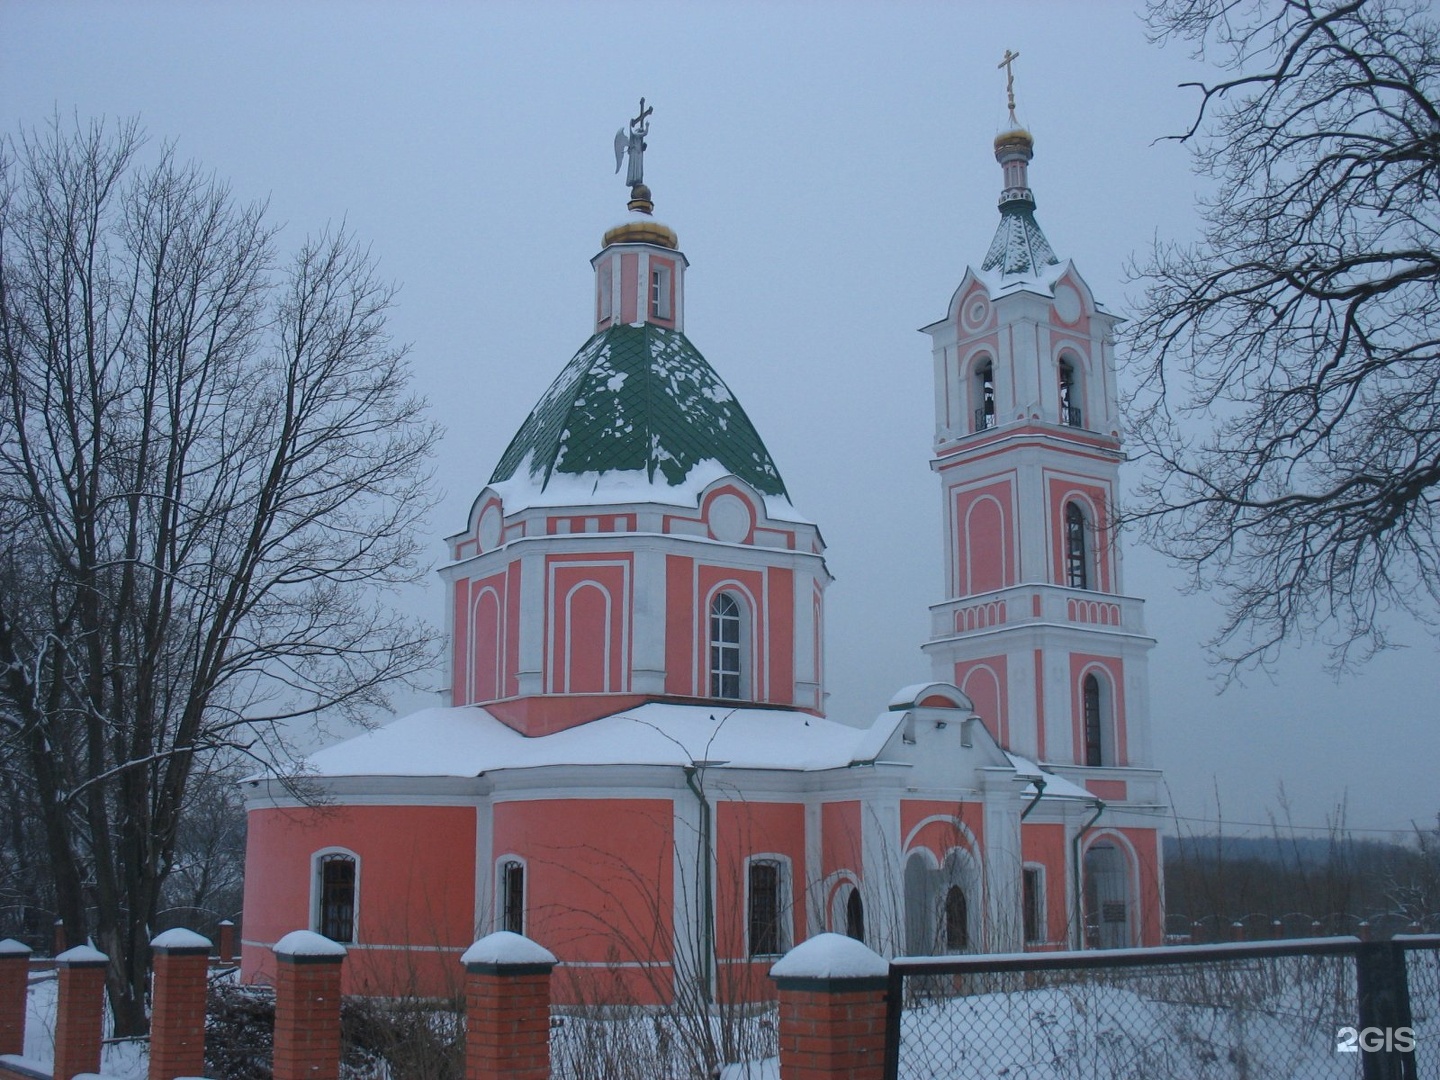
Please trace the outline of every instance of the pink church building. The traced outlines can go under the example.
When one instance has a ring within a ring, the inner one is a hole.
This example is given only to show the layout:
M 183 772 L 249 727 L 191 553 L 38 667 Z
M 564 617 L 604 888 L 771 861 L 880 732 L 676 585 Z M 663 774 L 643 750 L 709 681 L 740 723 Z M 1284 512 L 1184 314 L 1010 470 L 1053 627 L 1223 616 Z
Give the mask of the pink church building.
M 681 994 L 730 1001 L 768 995 L 767 968 L 792 945 L 827 929 L 850 934 L 885 955 L 1132 946 L 1161 941 L 1159 774 L 1151 758 L 1143 601 L 1124 594 L 1109 518 L 1122 457 L 1110 315 L 1069 262 L 1057 259 L 1036 222 L 1027 172 L 1034 141 L 1017 128 L 994 142 L 1003 173 L 999 230 L 981 265 L 968 270 L 940 320 L 925 328 L 932 340 L 945 593 L 931 609 L 931 682 L 900 688 L 868 727 L 825 718 L 825 549 L 818 527 L 800 513 L 746 412 L 685 333 L 686 258 L 635 176 L 628 220 L 606 232 L 594 265 L 594 331 L 525 419 L 459 531 L 447 540 L 448 701 L 314 753 L 306 768 L 322 799 L 302 803 L 275 777 L 250 781 L 243 959 L 246 980 L 273 978 L 272 943 L 301 927 L 345 943 L 347 992 L 444 992 L 459 974 L 458 953 L 496 928 L 524 932 L 559 956 L 559 997 L 659 1003 Z

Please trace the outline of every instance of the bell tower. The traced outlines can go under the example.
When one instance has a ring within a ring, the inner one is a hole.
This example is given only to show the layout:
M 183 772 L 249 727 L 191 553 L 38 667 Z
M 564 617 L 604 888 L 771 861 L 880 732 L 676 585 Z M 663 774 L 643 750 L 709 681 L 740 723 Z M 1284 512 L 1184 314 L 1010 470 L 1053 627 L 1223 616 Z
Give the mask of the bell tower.
M 944 527 L 944 600 L 932 607 L 931 639 L 924 647 L 936 676 L 963 688 L 1000 743 L 1015 753 L 1068 772 L 1104 799 L 1153 801 L 1153 783 L 1127 786 L 1149 763 L 1147 654 L 1153 643 L 1143 629 L 1143 601 L 1124 594 L 1120 559 L 1111 524 L 1122 454 L 1112 332 L 1119 320 L 1098 302 L 1071 262 L 1058 259 L 1037 222 L 1028 173 L 1035 140 L 1015 119 L 1012 95 L 1009 127 L 994 140 L 994 152 L 1002 171 L 999 225 L 981 267 L 968 269 L 943 319 L 923 329 L 932 339 L 935 380 L 936 436 L 932 467 L 940 479 Z

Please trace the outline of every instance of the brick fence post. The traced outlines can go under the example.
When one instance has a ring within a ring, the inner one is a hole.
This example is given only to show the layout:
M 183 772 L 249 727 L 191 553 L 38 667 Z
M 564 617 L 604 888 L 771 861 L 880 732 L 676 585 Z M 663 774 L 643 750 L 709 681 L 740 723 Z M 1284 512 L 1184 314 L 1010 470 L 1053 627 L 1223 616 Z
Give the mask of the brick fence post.
M 149 1080 L 174 1080 L 178 1077 L 198 1077 L 204 1074 L 205 1015 L 210 941 L 202 936 L 185 929 L 173 929 L 162 933 L 152 940 L 153 968 Z
M 217 961 L 222 966 L 228 966 L 233 962 L 235 955 L 235 925 L 233 921 L 227 919 L 220 922 L 217 929 Z
M 488 1080 L 503 1077 L 513 1080 L 550 1080 L 550 974 L 557 960 L 553 954 L 530 939 L 505 930 L 477 940 L 460 958 L 466 972 L 466 1017 L 465 1080 Z
M 23 1055 L 30 948 L 22 943 L 13 939 L 0 940 L 0 1054 Z
M 58 970 L 58 994 L 54 1046 L 54 1080 L 71 1080 L 78 1073 L 98 1073 L 100 1069 L 102 1040 L 102 1010 L 108 956 L 88 946 L 79 946 L 61 953 L 55 959 Z
M 342 964 L 348 952 L 343 946 L 311 931 L 293 931 L 272 946 L 277 962 L 273 1080 L 338 1080 L 341 1054 L 340 1008 Z
M 889 963 L 860 942 L 840 934 L 822 933 L 794 948 L 770 969 L 779 992 L 779 1060 L 781 1080 L 881 1080 L 883 1075 L 886 1010 L 885 997 Z

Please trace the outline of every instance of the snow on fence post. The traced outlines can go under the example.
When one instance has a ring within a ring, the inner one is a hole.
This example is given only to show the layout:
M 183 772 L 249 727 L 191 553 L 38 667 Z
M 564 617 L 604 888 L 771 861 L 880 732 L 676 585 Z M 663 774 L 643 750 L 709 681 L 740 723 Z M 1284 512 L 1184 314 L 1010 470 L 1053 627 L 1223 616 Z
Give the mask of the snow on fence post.
M 79 946 L 63 952 L 55 958 L 58 971 L 58 994 L 54 1041 L 54 1080 L 71 1080 L 76 1074 L 99 1072 L 101 1058 L 103 998 L 108 957 L 91 946 Z
M 22 1055 L 23 1051 L 29 964 L 31 949 L 15 939 L 0 940 L 0 1054 Z
M 466 972 L 466 1080 L 489 1080 L 503 1076 L 515 1080 L 548 1080 L 550 1073 L 549 1035 L 550 1023 L 550 977 L 557 957 L 534 941 L 513 932 L 499 931 L 478 940 L 460 957 Z
M 840 934 L 823 933 L 794 948 L 772 967 L 769 974 L 779 988 L 779 1048 L 780 1080 L 879 1080 L 883 1077 L 888 962 L 860 942 Z
M 292 931 L 271 947 L 277 959 L 273 1080 L 338 1080 L 341 1054 L 340 994 L 342 966 L 348 951 L 341 945 L 311 931 Z
M 178 1077 L 200 1077 L 204 1072 L 205 1013 L 210 940 L 186 929 L 173 929 L 162 933 L 152 940 L 153 968 L 149 1080 L 174 1080 Z

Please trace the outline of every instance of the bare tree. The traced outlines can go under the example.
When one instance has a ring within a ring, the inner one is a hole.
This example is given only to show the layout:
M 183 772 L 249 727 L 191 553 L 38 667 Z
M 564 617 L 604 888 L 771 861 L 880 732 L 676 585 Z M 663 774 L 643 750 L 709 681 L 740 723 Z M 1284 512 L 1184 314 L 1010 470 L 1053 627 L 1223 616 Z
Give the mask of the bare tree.
M 1140 389 L 1130 406 L 1130 429 L 1150 468 L 1133 512 L 1161 549 L 1193 570 L 1195 586 L 1218 589 L 1229 610 L 1213 647 L 1228 667 L 1268 661 L 1285 638 L 1320 638 L 1337 668 L 1387 645 L 1387 615 L 1402 609 L 1434 625 L 1440 585 L 1436 506 L 1440 485 L 1440 119 L 1440 47 L 1433 10 L 1415 0 L 1152 0 L 1147 19 L 1155 39 L 1185 39 L 1229 76 L 1199 89 L 1200 102 L 1192 128 L 1177 138 L 1193 146 L 1195 169 L 1206 181 L 1200 239 L 1194 244 L 1158 243 L 1138 274 L 1147 291 L 1123 342 Z
M 0 580 L 0 760 L 37 806 L 60 916 L 71 942 L 92 938 L 111 958 L 108 985 L 118 1033 L 143 1031 L 147 952 L 194 775 L 240 754 L 260 759 L 280 753 L 286 723 L 333 713 L 357 714 L 383 703 L 385 688 L 426 670 L 431 632 L 387 606 L 382 592 L 419 575 L 413 528 L 428 506 L 426 462 L 437 434 L 407 390 L 405 353 L 385 333 L 393 289 L 377 278 L 371 257 L 340 229 L 313 239 L 282 264 L 262 204 L 238 204 L 227 188 L 163 147 L 147 161 L 136 124 L 64 127 L 58 119 L 46 131 L 23 130 L 0 145 Z

